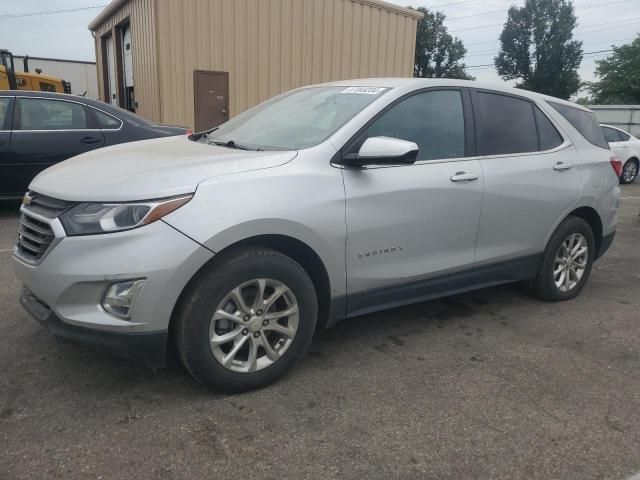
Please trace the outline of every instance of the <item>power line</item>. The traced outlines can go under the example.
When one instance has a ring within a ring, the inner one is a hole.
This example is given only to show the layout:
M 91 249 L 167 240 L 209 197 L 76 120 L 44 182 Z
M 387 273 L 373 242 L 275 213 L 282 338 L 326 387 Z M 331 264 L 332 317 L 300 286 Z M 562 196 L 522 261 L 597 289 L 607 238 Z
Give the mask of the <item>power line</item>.
M 581 28 L 597 27 L 614 23 L 616 27 L 630 25 L 636 23 L 640 23 L 637 19 L 640 19 L 640 17 L 633 17 L 624 21 L 625 22 L 629 20 L 637 20 L 632 22 L 624 23 L 620 23 L 620 20 L 589 25 L 586 25 L 577 29 L 577 30 L 581 30 Z M 462 29 L 450 30 L 451 33 L 456 32 L 474 30 L 492 27 L 497 26 L 502 26 L 504 23 L 499 23 L 497 24 L 483 25 L 481 26 L 464 28 Z M 587 32 L 584 33 L 591 33 L 599 31 L 605 30 L 613 27 L 609 27 L 604 29 Z
M 612 40 L 608 40 L 597 42 L 591 42 L 583 44 L 583 46 L 591 46 L 607 44 L 612 44 L 620 42 L 627 42 L 635 39 L 630 37 L 629 38 Z M 470 55 L 465 56 L 479 56 L 485 54 L 490 54 L 496 51 L 493 49 L 491 50 L 484 50 L 481 52 L 477 52 L 472 51 Z M 498 39 L 487 42 L 477 42 L 480 43 L 499 43 L 499 39 Z M 465 44 L 466 46 L 475 44 Z
M 494 64 L 479 64 L 481 65 L 477 65 L 465 66 L 465 69 L 480 68 L 494 67 Z M 609 50 L 604 50 L 588 52 L 583 53 L 583 56 L 586 55 L 600 54 L 605 53 L 611 52 L 614 50 L 612 49 L 607 49 Z
M 479 1 L 480 0 L 461 0 L 463 1 L 459 1 L 451 3 L 437 5 L 429 6 L 425 7 L 428 9 L 433 9 L 446 7 L 451 6 Z
M 96 5 L 94 6 L 82 7 L 70 9 L 60 10 L 40 11 L 32 12 L 28 12 L 13 14 L 1 14 L 0 19 L 4 19 L 19 18 L 35 16 L 47 15 L 68 13 L 87 10 L 94 9 L 102 8 L 107 5 Z
M 447 21 L 458 20 L 498 13 L 505 13 L 509 11 L 502 9 L 500 10 L 496 10 L 467 15 L 463 16 L 446 18 Z M 589 9 L 602 7 L 616 4 L 625 3 L 632 0 L 616 0 L 606 3 L 602 3 L 589 5 L 584 7 L 577 8 L 576 11 L 588 10 Z

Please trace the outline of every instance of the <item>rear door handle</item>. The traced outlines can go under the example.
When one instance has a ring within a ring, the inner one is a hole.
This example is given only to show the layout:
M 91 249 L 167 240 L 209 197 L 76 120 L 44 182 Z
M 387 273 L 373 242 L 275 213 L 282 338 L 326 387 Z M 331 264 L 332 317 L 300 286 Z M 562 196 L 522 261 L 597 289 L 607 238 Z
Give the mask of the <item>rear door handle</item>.
M 571 169 L 573 166 L 573 165 L 569 163 L 559 162 L 554 165 L 553 169 L 557 171 L 563 171 Z
M 85 137 L 81 139 L 80 142 L 86 144 L 94 144 L 102 142 L 102 140 L 94 137 Z
M 462 172 L 458 172 L 449 179 L 453 182 L 467 182 L 474 181 L 478 179 L 478 176 L 474 174 L 470 173 Z

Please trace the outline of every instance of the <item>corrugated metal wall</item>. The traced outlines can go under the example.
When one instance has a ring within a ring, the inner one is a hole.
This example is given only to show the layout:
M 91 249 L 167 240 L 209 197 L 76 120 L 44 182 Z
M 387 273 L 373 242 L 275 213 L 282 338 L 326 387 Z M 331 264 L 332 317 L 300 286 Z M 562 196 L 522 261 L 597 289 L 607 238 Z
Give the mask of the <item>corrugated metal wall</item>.
M 596 105 L 587 107 L 594 111 L 599 122 L 611 125 L 624 130 L 637 137 L 640 137 L 640 105 Z
M 95 32 L 96 40 L 96 50 L 97 70 L 100 100 L 104 100 L 104 79 L 102 60 L 102 52 L 100 38 L 114 27 L 129 18 L 131 27 L 133 58 L 135 99 L 138 103 L 137 114 L 145 118 L 157 121 L 160 117 L 159 79 L 157 70 L 156 17 L 155 0 L 130 0 L 122 5 L 119 9 L 104 22 L 100 24 Z
M 404 12 L 366 0 L 185 0 L 178 2 L 171 0 L 157 0 L 161 122 L 194 126 L 194 103 L 193 70 L 229 71 L 230 92 L 229 97 L 230 115 L 235 115 L 276 94 L 298 86 L 332 80 L 378 76 L 412 76 L 417 18 Z

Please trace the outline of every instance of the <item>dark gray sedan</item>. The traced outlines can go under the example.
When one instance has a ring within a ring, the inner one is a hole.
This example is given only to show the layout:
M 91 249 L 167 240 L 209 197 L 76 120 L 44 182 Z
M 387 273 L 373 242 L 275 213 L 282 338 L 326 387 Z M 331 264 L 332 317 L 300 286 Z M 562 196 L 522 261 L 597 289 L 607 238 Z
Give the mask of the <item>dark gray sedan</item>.
M 168 136 L 189 134 L 190 130 L 186 128 L 153 124 L 129 112 L 98 101 L 71 95 L 43 92 L 19 91 L 0 91 L 0 199 L 20 198 L 26 191 L 31 180 L 41 171 L 54 164 L 90 150 L 123 143 Z

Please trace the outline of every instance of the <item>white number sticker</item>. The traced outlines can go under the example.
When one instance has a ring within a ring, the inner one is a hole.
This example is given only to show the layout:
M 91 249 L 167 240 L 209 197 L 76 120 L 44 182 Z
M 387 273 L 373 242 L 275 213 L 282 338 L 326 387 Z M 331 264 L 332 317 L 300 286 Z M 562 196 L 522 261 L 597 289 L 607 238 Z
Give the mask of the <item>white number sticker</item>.
M 386 89 L 377 87 L 349 87 L 339 93 L 346 94 L 357 94 L 372 95 L 376 95 L 380 93 Z

